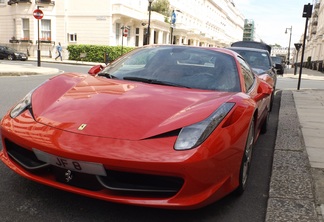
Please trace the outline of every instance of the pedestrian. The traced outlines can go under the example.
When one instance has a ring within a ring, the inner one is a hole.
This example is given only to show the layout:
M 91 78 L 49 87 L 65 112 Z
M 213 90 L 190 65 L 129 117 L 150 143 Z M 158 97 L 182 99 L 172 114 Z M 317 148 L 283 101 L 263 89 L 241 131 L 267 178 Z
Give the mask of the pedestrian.
M 58 54 L 56 58 L 54 59 L 57 60 L 57 58 L 61 57 L 60 58 L 62 62 L 62 49 L 60 41 L 56 47 L 56 49 Z

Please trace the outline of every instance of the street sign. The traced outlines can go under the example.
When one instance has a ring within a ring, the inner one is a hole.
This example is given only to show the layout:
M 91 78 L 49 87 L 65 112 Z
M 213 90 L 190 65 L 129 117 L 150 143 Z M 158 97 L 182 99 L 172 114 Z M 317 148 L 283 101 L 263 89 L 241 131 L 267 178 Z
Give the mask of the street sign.
M 294 44 L 297 51 L 299 51 L 302 45 L 301 43 L 296 43 Z
M 308 5 L 304 5 L 303 14 L 302 18 L 303 17 L 308 18 L 311 18 L 312 14 L 312 9 L 313 5 L 310 5 L 310 2 Z
M 37 9 L 36 8 L 33 12 L 33 15 L 35 19 L 40 20 L 42 19 L 44 15 L 42 11 L 43 10 Z
M 172 11 L 171 20 L 171 24 L 175 24 L 176 22 L 176 14 L 174 10 Z
M 123 36 L 126 37 L 128 36 L 128 28 L 125 27 L 123 31 Z

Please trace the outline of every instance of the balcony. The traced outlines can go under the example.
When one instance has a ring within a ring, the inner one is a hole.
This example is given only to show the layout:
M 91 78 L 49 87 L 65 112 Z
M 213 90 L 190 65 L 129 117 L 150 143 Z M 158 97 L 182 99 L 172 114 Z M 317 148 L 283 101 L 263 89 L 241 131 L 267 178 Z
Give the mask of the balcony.
M 42 44 L 50 44 L 55 45 L 55 41 L 51 41 L 51 38 L 41 38 L 39 39 L 40 41 L 39 42 Z M 37 41 L 36 39 L 36 44 L 38 44 L 38 39 Z
M 16 4 L 17 2 L 17 4 L 22 3 L 27 3 L 31 4 L 33 2 L 30 0 L 9 0 L 8 3 L 8 5 Z
M 51 5 L 55 5 L 55 1 L 49 0 L 35 0 L 35 4 L 40 5 L 38 4 Z
M 8 41 L 11 43 L 28 43 L 32 44 L 34 42 L 28 38 L 25 38 L 17 39 L 14 37 L 13 37 Z

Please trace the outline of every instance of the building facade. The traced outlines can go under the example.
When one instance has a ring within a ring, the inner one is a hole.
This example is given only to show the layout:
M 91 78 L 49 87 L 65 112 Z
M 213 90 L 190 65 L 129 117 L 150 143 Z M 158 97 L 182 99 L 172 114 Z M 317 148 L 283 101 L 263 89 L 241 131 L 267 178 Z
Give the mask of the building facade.
M 323 67 L 324 51 L 323 53 L 324 47 L 324 40 L 323 36 L 324 34 L 324 5 L 320 2 L 322 1 L 316 1 L 313 5 L 313 12 L 310 24 L 309 25 L 308 31 L 308 35 L 306 47 L 305 54 L 306 61 L 311 61 L 312 63 L 309 68 L 317 69 L 321 68 L 321 72 Z
M 119 45 L 128 46 L 141 46 L 147 43 L 147 34 L 149 19 L 148 0 L 93 0 L 89 1 L 71 0 L 0 0 L 0 44 L 11 46 L 22 51 L 26 51 L 31 56 L 35 56 L 39 41 L 41 55 L 51 57 L 55 50 L 55 46 L 59 41 L 64 48 L 74 44 L 90 44 L 115 46 Z M 149 44 L 177 44 L 212 47 L 222 47 L 229 46 L 232 42 L 242 40 L 244 20 L 243 16 L 235 6 L 232 0 L 190 0 L 190 5 L 187 0 L 169 0 L 171 9 L 176 12 L 176 23 L 170 27 L 170 18 L 156 12 L 151 10 Z M 33 11 L 38 8 L 43 11 L 43 18 L 39 20 L 34 18 Z
M 249 19 L 245 19 L 244 22 L 243 40 L 244 41 L 254 41 L 255 39 L 254 33 L 255 29 L 254 20 Z

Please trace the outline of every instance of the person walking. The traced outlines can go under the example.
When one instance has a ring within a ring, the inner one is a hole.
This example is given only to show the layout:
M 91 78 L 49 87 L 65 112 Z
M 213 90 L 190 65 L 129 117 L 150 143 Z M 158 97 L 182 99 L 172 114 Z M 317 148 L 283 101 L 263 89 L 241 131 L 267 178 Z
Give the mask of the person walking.
M 54 59 L 57 60 L 57 58 L 61 57 L 60 58 L 62 62 L 62 49 L 60 41 L 56 47 L 56 49 L 58 54 L 56 58 Z

